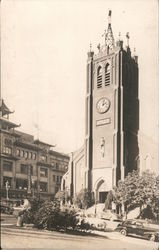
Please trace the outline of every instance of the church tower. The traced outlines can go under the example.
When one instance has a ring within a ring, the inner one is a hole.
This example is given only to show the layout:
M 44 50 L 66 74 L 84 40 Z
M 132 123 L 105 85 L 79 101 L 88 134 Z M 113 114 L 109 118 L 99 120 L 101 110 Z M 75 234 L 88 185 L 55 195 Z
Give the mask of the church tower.
M 109 11 L 108 18 L 108 26 L 103 38 L 105 38 L 104 45 L 98 45 L 98 52 L 96 55 L 91 49 L 88 53 L 87 68 L 86 104 L 86 118 L 85 141 L 85 160 L 86 174 L 85 178 L 86 182 L 86 187 L 94 192 L 97 202 L 104 202 L 108 192 L 110 190 L 117 184 L 118 180 L 123 179 L 128 173 L 134 169 L 137 169 L 138 149 L 139 110 L 138 87 L 138 60 L 137 56 L 132 56 L 129 46 L 129 33 L 126 34 L 127 42 L 126 49 L 123 45 L 123 41 L 119 38 L 117 42 L 115 42 L 111 25 L 111 11 Z

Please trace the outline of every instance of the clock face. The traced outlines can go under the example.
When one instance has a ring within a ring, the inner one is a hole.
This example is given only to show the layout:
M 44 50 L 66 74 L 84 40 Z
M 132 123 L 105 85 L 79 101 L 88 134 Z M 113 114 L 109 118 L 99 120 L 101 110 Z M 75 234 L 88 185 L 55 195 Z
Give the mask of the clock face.
M 97 103 L 96 106 L 97 110 L 99 113 L 103 113 L 107 112 L 110 106 L 110 101 L 106 98 L 105 97 L 101 98 Z

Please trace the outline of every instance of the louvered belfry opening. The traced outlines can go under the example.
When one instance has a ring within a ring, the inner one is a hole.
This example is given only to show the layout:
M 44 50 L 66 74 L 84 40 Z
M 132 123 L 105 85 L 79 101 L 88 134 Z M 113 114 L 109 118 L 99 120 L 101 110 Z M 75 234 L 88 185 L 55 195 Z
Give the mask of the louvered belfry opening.
M 108 64 L 106 64 L 105 69 L 105 86 L 109 85 L 110 83 L 110 65 Z
M 101 88 L 102 86 L 102 67 L 100 66 L 98 67 L 97 76 L 97 88 Z

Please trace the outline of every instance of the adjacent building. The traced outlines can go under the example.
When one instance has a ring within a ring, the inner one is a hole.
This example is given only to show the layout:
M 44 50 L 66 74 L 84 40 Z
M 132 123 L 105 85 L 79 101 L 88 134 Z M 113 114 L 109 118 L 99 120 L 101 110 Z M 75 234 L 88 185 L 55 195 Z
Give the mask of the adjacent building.
M 1 180 L 1 197 L 6 199 L 7 195 L 6 187 L 7 189 L 9 187 L 8 193 L 9 199 L 21 199 L 27 196 L 39 196 L 45 199 L 53 198 L 55 194 L 60 188 L 62 176 L 65 174 L 68 169 L 69 157 L 68 155 L 54 151 L 52 145 L 46 143 L 39 140 L 34 140 L 34 136 L 18 131 L 17 129 L 20 125 L 15 124 L 9 120 L 9 115 L 12 113 L 5 104 L 3 100 L 1 100 L 0 107 L 0 152 L 1 158 L 0 162 Z
M 156 139 L 155 141 L 150 137 L 141 132 L 139 134 L 139 156 L 137 160 L 138 160 L 138 165 L 140 169 L 141 172 L 149 170 L 157 175 L 159 175 L 159 140 L 157 141 Z

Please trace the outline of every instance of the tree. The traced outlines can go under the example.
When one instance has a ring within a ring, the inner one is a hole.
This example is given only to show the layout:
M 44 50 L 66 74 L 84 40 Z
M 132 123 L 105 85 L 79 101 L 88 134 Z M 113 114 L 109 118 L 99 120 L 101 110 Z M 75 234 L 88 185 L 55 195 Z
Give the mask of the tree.
M 82 189 L 75 197 L 74 200 L 74 204 L 80 208 L 82 209 L 86 209 L 94 204 L 94 199 L 91 191 L 85 188 L 86 189 Z
M 124 180 L 124 181 L 119 180 L 117 187 L 114 188 L 113 197 L 115 203 L 117 204 L 120 208 L 123 204 L 126 209 L 126 213 L 132 209 L 137 206 L 140 207 L 140 210 L 147 207 L 148 206 L 155 212 L 156 207 L 158 207 L 159 203 L 159 177 L 156 177 L 154 173 L 152 173 L 149 171 L 143 172 L 142 175 L 139 175 L 138 171 L 133 171 L 133 172 L 128 174 L 128 175 Z
M 58 191 L 55 196 L 55 200 L 59 200 L 57 201 L 64 203 L 69 201 L 70 199 L 69 192 L 66 190 L 62 190 L 64 191 Z
M 111 189 L 108 193 L 107 197 L 105 201 L 105 210 L 110 209 L 112 208 L 113 194 L 112 190 Z

